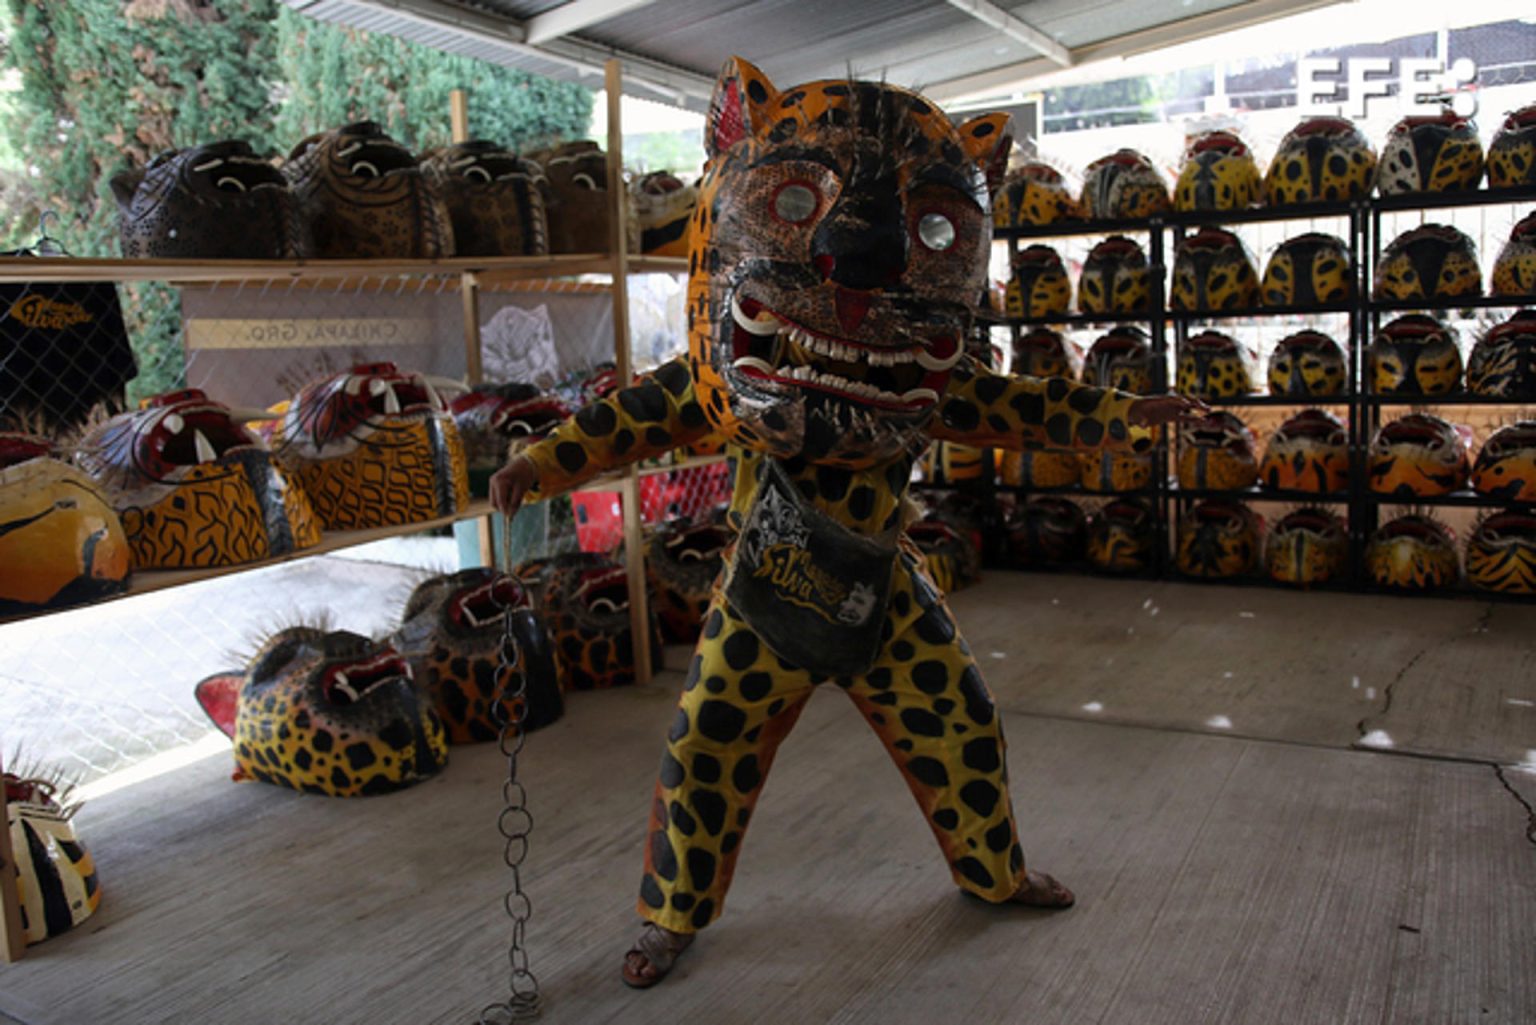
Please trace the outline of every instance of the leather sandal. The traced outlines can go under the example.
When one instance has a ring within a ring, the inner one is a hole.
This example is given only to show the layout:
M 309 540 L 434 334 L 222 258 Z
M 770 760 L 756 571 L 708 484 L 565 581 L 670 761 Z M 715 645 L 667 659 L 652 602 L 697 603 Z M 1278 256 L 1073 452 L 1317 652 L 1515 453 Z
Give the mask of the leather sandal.
M 635 944 L 626 954 L 622 972 L 623 982 L 634 988 L 647 988 L 661 981 L 671 970 L 677 958 L 693 941 L 696 933 L 680 933 L 671 931 L 652 923 L 647 923 Z M 650 976 L 639 974 L 646 964 L 654 971 Z M 644 960 L 639 968 L 633 966 L 632 960 L 637 955 Z
M 1075 902 L 1075 896 L 1071 890 L 1048 874 L 1029 870 L 1022 886 L 1010 897 L 1008 901 L 1031 907 L 1046 909 L 1063 909 L 1071 907 Z

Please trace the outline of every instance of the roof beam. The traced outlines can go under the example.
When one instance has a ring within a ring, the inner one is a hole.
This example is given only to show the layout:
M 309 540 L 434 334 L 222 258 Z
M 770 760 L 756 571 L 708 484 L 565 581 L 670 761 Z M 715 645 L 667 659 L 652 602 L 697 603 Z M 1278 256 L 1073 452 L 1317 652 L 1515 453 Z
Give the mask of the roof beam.
M 539 45 L 552 39 L 577 32 L 586 27 L 614 17 L 633 8 L 649 4 L 653 0 L 571 0 L 565 4 L 529 18 L 524 24 L 527 42 L 532 45 Z
M 1064 67 L 1073 64 L 1073 56 L 1066 46 L 1044 32 L 987 0 L 947 0 L 950 4 L 1006 35 L 1028 46 L 1057 64 Z

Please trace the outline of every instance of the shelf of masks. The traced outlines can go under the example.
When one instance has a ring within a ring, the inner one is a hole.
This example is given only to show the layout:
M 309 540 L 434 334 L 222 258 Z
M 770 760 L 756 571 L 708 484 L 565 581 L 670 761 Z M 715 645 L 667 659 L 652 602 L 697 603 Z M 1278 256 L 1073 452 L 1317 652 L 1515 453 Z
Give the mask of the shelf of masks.
M 536 279 L 612 273 L 615 258 L 608 254 L 554 254 L 528 257 L 460 257 L 430 260 L 218 260 L 147 260 L 131 259 L 0 257 L 0 282 L 141 282 L 162 281 L 178 284 L 234 282 L 314 282 L 343 283 L 440 278 L 458 280 L 469 273 L 483 286 Z M 687 273 L 689 263 L 685 258 L 631 256 L 627 262 L 628 273 Z

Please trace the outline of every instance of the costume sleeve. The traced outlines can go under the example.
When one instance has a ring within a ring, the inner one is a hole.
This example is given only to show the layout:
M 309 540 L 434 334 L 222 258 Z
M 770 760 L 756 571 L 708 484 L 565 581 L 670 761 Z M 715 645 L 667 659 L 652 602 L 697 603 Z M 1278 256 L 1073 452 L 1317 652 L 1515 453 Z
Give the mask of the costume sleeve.
M 973 446 L 1018 449 L 1057 448 L 1147 450 L 1154 442 L 1152 430 L 1130 425 L 1129 409 L 1138 396 L 1112 389 L 1076 384 L 1065 379 L 998 374 L 969 359 L 956 366 L 930 432 L 934 438 Z
M 710 426 L 694 394 L 693 380 L 684 359 L 674 359 L 635 384 L 587 406 L 535 444 L 521 451 L 535 466 L 538 480 L 527 496 L 529 500 L 554 497 L 576 487 L 606 471 L 667 453 L 677 447 L 697 441 L 710 432 Z

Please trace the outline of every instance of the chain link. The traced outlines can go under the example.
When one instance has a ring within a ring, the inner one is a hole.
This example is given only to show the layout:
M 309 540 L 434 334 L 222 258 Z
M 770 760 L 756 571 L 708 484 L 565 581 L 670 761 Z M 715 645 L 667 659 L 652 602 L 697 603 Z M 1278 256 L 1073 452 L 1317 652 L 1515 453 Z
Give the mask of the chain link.
M 508 1025 L 537 1018 L 542 1010 L 538 982 L 530 969 L 525 941 L 527 925 L 534 908 L 522 885 L 521 870 L 529 850 L 529 839 L 535 822 L 527 806 L 527 790 L 518 778 L 518 759 L 524 745 L 525 731 L 521 728 L 527 716 L 525 673 L 515 670 L 519 657 L 512 607 L 504 605 L 503 634 L 499 656 L 498 687 L 492 709 L 499 726 L 499 746 L 508 763 L 507 777 L 503 785 L 503 808 L 497 819 L 497 828 L 505 843 L 503 856 L 512 880 L 503 900 L 503 908 L 512 924 L 508 949 L 509 995 L 504 1001 L 486 1006 L 480 1013 L 477 1025 Z M 500 572 L 511 571 L 511 524 L 509 518 L 501 518 Z M 509 703 L 515 709 L 509 719 L 505 710 Z

